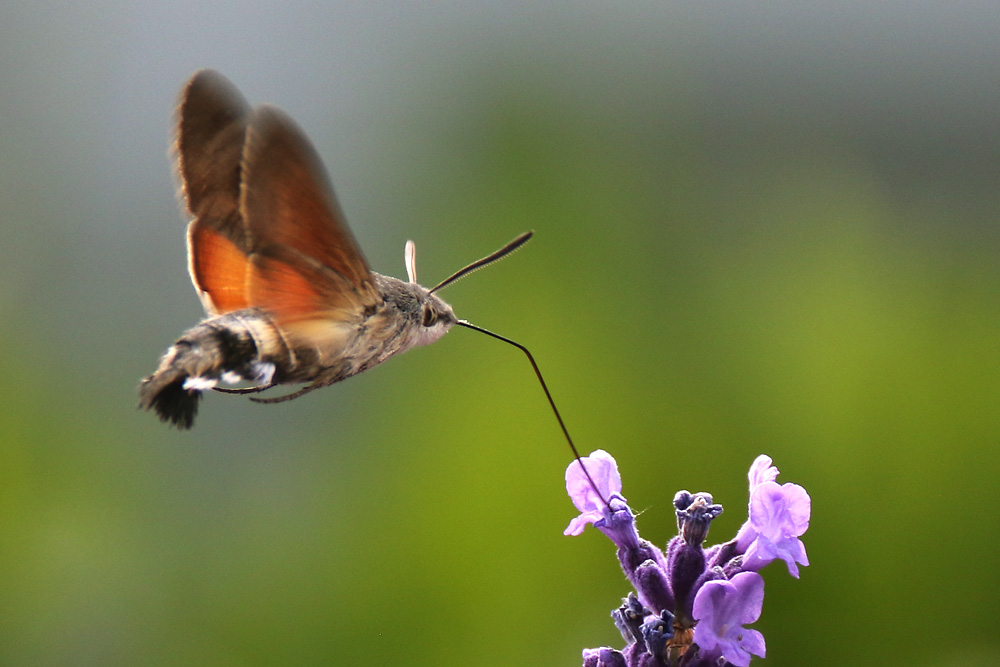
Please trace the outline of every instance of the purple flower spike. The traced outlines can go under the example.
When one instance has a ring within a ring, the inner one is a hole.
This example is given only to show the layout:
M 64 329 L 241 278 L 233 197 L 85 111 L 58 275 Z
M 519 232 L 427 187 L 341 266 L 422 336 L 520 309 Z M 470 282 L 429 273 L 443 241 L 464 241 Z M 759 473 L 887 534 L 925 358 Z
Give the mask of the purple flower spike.
M 749 516 L 734 539 L 715 546 L 705 546 L 711 522 L 724 511 L 709 493 L 680 491 L 673 498 L 678 534 L 669 540 L 664 551 L 638 535 L 635 514 L 620 494 L 621 484 L 614 458 L 598 450 L 580 464 L 572 463 L 566 473 L 567 490 L 580 512 L 564 533 L 578 535 L 590 522 L 615 544 L 617 557 L 629 582 L 635 589 L 611 615 L 627 646 L 620 651 L 611 648 L 587 649 L 583 654 L 585 667 L 749 667 L 753 655 L 765 657 L 765 639 L 759 631 L 744 627 L 760 618 L 764 592 L 763 579 L 757 571 L 772 560 L 783 559 L 792 575 L 798 577 L 798 564 L 809 564 L 800 538 L 809 527 L 811 500 L 802 486 L 776 483 L 778 472 L 767 455 L 756 458 L 748 475 L 750 493 Z M 593 486 L 583 473 L 585 469 L 594 477 Z
M 693 613 L 698 622 L 694 629 L 694 642 L 699 648 L 698 659 L 706 662 L 710 657 L 719 655 L 736 667 L 748 667 L 752 654 L 764 657 L 766 648 L 763 636 L 758 631 L 741 627 L 758 620 L 762 608 L 764 585 L 762 577 L 754 572 L 743 572 L 736 575 L 730 580 L 717 580 L 706 582 L 699 591 L 694 602 Z
M 573 461 L 567 468 L 565 475 L 567 493 L 581 514 L 572 520 L 564 531 L 565 535 L 580 535 L 587 524 L 595 523 L 604 518 L 605 504 L 595 491 L 581 466 L 579 461 Z M 603 450 L 597 450 L 581 459 L 604 500 L 610 500 L 613 495 L 620 495 L 622 488 L 621 478 L 614 458 Z

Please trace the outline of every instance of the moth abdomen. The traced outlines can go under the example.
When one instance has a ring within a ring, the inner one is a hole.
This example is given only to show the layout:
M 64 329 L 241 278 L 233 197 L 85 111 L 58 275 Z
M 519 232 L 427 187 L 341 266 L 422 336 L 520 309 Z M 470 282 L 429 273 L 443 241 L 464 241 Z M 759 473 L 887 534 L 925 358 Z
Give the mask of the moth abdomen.
M 220 380 L 232 383 L 247 381 L 264 386 L 271 385 L 278 363 L 275 357 L 288 356 L 287 350 L 279 344 L 277 350 L 267 349 L 275 346 L 274 327 L 261 313 L 253 310 L 232 313 L 206 320 L 185 332 L 165 353 L 156 371 L 141 382 L 140 389 L 140 408 L 154 410 L 162 421 L 169 422 L 182 429 L 190 428 L 197 412 L 198 402 L 204 391 L 214 388 Z

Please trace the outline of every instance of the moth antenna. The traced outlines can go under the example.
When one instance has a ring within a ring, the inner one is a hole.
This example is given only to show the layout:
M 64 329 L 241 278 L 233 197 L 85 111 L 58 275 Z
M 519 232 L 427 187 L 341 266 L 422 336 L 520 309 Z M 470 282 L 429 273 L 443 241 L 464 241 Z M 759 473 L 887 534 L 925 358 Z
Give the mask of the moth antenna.
M 466 266 L 444 280 L 430 290 L 429 293 L 433 293 L 482 268 L 503 258 L 519 248 L 529 240 L 533 235 L 533 231 L 528 231 L 520 235 L 500 249 L 489 255 Z
M 464 327 L 484 334 L 509 344 L 521 350 L 529 360 L 569 446 L 576 460 L 579 464 L 592 488 L 606 507 L 608 503 L 601 493 L 586 467 L 572 439 L 536 362 L 530 351 L 523 345 L 513 340 L 473 324 L 465 320 L 458 320 L 457 324 Z M 501 253 L 498 257 L 486 258 L 490 261 L 495 261 L 503 256 L 505 248 L 508 253 L 525 242 L 530 237 L 531 232 L 523 235 L 493 255 Z M 464 275 L 465 269 L 458 273 Z

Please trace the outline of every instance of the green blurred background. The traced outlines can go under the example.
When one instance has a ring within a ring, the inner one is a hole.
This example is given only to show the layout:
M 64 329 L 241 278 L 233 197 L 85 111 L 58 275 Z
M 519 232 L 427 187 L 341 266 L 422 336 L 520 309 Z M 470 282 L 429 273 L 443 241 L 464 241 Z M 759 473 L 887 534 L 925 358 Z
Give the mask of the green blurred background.
M 805 540 L 811 564 L 796 582 L 778 564 L 767 569 L 763 618 L 769 665 L 1000 665 L 997 613 L 1000 444 L 1000 156 L 997 12 L 989 3 L 743 2 L 260 3 L 11 1 L 0 7 L 0 343 L 0 663 L 7 665 L 578 665 L 581 648 L 622 643 L 608 615 L 628 589 L 608 541 L 591 529 L 576 539 L 561 534 L 574 512 L 562 485 L 570 455 L 525 359 L 515 350 L 463 329 L 368 373 L 289 404 L 261 407 L 238 397 L 208 396 L 195 430 L 179 434 L 136 408 L 136 383 L 201 311 L 185 270 L 184 226 L 167 151 L 177 93 L 196 68 L 213 66 L 231 78 L 253 102 L 277 103 L 300 122 L 323 155 L 356 235 L 375 270 L 401 277 L 404 240 L 417 241 L 422 282 L 431 283 L 530 228 L 537 238 L 514 257 L 446 290 L 459 315 L 520 340 L 533 350 L 581 450 L 606 449 L 616 456 L 643 535 L 662 545 L 675 530 L 671 499 L 678 489 L 711 491 L 726 508 L 709 542 L 731 538 L 745 517 L 747 468 L 761 452 L 813 496 L 813 519 Z

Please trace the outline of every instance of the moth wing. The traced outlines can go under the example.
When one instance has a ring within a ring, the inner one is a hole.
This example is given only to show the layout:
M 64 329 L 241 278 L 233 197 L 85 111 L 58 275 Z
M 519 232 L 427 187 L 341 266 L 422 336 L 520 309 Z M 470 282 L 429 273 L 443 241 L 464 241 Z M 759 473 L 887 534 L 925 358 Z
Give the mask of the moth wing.
M 359 313 L 371 302 L 363 301 L 346 278 L 310 257 L 288 246 L 272 245 L 251 254 L 247 273 L 248 295 L 251 303 L 266 309 L 284 326 L 307 320 L 346 320 Z
M 244 222 L 239 211 L 242 158 L 250 107 L 239 91 L 225 77 L 211 70 L 202 70 L 193 76 L 183 91 L 178 111 L 179 117 L 176 144 L 177 161 L 183 196 L 192 219 L 188 229 L 189 272 L 208 314 L 219 314 L 248 307 L 245 285 L 250 247 Z
M 371 271 L 343 216 L 325 169 L 314 148 L 299 127 L 284 113 L 272 107 L 262 106 L 252 111 L 247 128 L 241 167 L 240 214 L 245 226 L 251 254 L 247 277 L 247 298 L 250 305 L 265 308 L 282 324 L 320 319 L 343 319 L 349 312 L 357 315 L 378 302 L 378 294 Z

